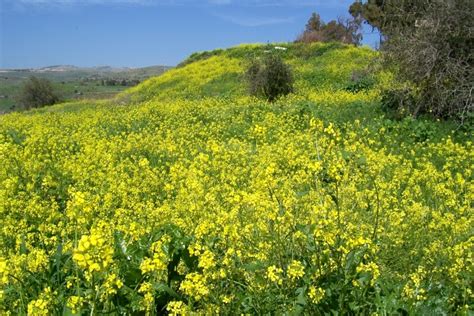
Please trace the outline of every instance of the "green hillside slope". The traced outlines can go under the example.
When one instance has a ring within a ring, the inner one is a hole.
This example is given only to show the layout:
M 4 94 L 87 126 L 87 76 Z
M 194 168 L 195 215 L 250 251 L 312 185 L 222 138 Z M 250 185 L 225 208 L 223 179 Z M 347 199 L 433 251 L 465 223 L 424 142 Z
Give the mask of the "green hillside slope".
M 182 97 L 191 98 L 214 97 L 218 96 L 227 97 L 243 96 L 246 91 L 243 75 L 244 70 L 250 58 L 262 56 L 270 51 L 277 51 L 292 67 L 295 73 L 298 94 L 307 93 L 311 90 L 318 89 L 330 89 L 335 90 L 342 89 L 350 85 L 351 76 L 354 71 L 361 70 L 374 61 L 375 52 L 368 48 L 357 48 L 340 44 L 328 44 L 316 43 L 311 45 L 291 44 L 263 45 L 242 45 L 226 50 L 218 50 L 193 54 L 176 69 L 161 76 L 153 78 L 128 91 L 140 98 L 150 99 L 155 98 L 171 98 Z
M 376 74 L 370 85 L 355 88 L 354 73 L 375 62 L 376 53 L 369 49 L 327 44 L 304 45 L 278 44 L 288 49 L 278 51 L 293 68 L 296 76 L 296 92 L 272 104 L 247 96 L 242 75 L 248 56 L 260 55 L 276 46 L 250 45 L 192 55 L 184 64 L 125 92 L 112 101 L 68 103 L 32 111 L 0 115 L 0 313 L 41 315 L 114 314 L 232 315 L 237 314 L 313 315 L 334 314 L 402 314 L 407 315 L 470 314 L 473 304 L 471 285 L 473 281 L 472 238 L 474 188 L 472 184 L 474 150 L 468 134 L 446 122 L 406 119 L 393 121 L 380 108 L 380 89 L 391 84 L 389 73 Z

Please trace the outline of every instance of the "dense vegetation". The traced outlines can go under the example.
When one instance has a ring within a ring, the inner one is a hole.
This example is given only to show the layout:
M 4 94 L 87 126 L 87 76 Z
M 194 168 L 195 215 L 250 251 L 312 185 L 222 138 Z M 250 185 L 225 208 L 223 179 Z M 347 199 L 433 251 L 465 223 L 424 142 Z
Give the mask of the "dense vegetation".
M 402 114 L 416 116 L 424 114 L 440 118 L 452 118 L 465 125 L 472 125 L 474 121 L 474 101 L 473 97 L 474 77 L 474 24 L 474 1 L 470 0 L 372 0 L 362 1 L 358 0 L 349 8 L 356 24 L 365 22 L 378 29 L 383 36 L 382 55 L 385 67 L 395 68 L 399 86 L 389 88 L 386 94 L 387 106 Z
M 23 113 L 0 116 L 0 313 L 41 315 L 161 313 L 180 314 L 346 314 L 472 314 L 473 304 L 473 188 L 472 179 L 474 152 L 470 136 L 450 123 L 419 119 L 390 120 L 380 108 L 380 92 L 391 85 L 392 74 L 380 72 L 368 79 L 360 75 L 378 54 L 368 48 L 319 43 L 278 45 L 288 49 L 276 52 L 294 69 L 295 92 L 272 103 L 246 96 L 244 74 L 247 57 L 264 56 L 269 46 L 245 45 L 226 50 L 196 54 L 179 67 L 128 90 L 113 101 L 69 103 Z

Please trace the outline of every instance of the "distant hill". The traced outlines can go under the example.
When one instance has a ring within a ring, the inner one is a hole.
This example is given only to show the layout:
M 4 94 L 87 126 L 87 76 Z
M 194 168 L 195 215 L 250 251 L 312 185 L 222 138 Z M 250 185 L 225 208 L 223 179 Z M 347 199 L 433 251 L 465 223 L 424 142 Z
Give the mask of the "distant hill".
M 0 69 L 0 77 L 11 77 L 16 78 L 31 75 L 45 74 L 50 80 L 54 80 L 60 77 L 63 79 L 77 78 L 77 76 L 92 75 L 99 75 L 108 76 L 111 74 L 132 77 L 136 77 L 143 80 L 146 76 L 159 74 L 173 67 L 159 65 L 136 68 L 126 67 L 99 66 L 93 67 L 80 67 L 72 65 L 53 65 L 39 68 L 11 69 Z
M 133 86 L 151 77 L 158 76 L 172 67 L 160 65 L 138 68 L 102 66 L 92 67 L 80 67 L 72 65 L 53 65 L 40 68 L 16 69 L 0 69 L 0 113 L 11 111 L 19 108 L 16 100 L 19 92 L 24 81 L 33 76 L 46 79 L 51 80 L 61 98 L 65 100 L 91 98 L 107 98 L 112 96 L 128 87 Z

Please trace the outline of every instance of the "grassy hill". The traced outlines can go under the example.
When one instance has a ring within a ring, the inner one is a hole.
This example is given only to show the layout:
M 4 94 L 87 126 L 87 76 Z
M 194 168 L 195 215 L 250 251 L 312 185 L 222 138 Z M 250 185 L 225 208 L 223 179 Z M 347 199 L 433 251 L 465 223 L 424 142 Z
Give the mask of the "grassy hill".
M 329 89 L 342 89 L 349 85 L 352 72 L 366 68 L 375 56 L 375 52 L 368 48 L 358 48 L 336 44 L 289 44 L 265 45 L 247 44 L 224 50 L 197 53 L 192 55 L 178 66 L 174 71 L 159 77 L 153 78 L 127 92 L 134 93 L 140 98 L 149 99 L 155 97 L 162 99 L 165 97 L 174 98 L 178 97 L 195 98 L 222 96 L 227 97 L 233 97 L 245 95 L 246 90 L 242 75 L 249 58 L 261 56 L 278 46 L 287 50 L 279 50 L 279 54 L 291 65 L 295 72 L 296 77 L 297 93 L 301 95 L 306 90 L 313 90 L 316 86 L 318 90 Z
M 114 100 L 73 102 L 27 112 L 0 116 L 0 293 L 0 311 L 61 314 L 162 314 L 336 314 L 468 314 L 472 312 L 473 250 L 472 175 L 474 153 L 470 136 L 447 122 L 407 119 L 395 120 L 385 115 L 380 106 L 380 89 L 392 84 L 390 73 L 379 72 L 362 89 L 355 89 L 354 73 L 376 62 L 376 52 L 369 49 L 329 44 L 300 45 L 278 44 L 287 50 L 277 50 L 295 70 L 296 92 L 272 104 L 247 96 L 242 74 L 248 58 L 276 48 L 264 45 L 246 45 L 192 55 L 178 67 L 119 94 Z

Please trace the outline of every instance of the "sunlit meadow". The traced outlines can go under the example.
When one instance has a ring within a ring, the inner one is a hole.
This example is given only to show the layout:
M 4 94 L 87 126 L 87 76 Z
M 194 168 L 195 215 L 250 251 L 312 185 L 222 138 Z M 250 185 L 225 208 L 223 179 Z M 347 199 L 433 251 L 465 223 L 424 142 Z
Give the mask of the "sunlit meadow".
M 248 44 L 227 50 L 193 55 L 179 67 L 127 91 L 112 101 L 63 104 L 44 109 L 0 116 L 0 315 L 89 315 L 162 314 L 179 315 L 244 314 L 309 315 L 346 314 L 380 315 L 405 314 L 470 314 L 473 306 L 473 187 L 472 178 L 474 153 L 470 135 L 443 122 L 390 119 L 380 108 L 379 90 L 391 82 L 390 73 L 377 73 L 369 85 L 356 89 L 352 85 L 352 74 L 376 63 L 376 53 L 370 49 L 330 44 L 299 45 L 287 43 L 279 52 L 295 70 L 296 92 L 272 104 L 247 96 L 242 76 L 247 56 L 263 54 L 273 47 Z

